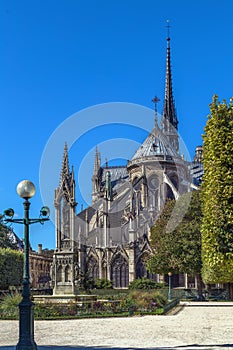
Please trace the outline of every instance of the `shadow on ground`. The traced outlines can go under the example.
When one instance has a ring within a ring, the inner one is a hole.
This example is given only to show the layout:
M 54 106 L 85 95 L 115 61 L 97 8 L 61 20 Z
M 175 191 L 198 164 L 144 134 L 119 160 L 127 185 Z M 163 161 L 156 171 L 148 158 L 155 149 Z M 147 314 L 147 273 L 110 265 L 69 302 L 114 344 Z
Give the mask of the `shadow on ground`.
M 122 347 L 118 347 L 90 346 L 38 346 L 38 350 L 109 350 L 107 349 L 116 350 L 180 350 L 205 350 L 218 349 L 229 348 L 233 348 L 233 344 L 217 344 L 205 345 L 197 344 L 193 344 L 191 345 L 185 345 L 170 347 L 172 346 L 166 346 L 151 348 Z M 15 350 L 16 346 L 0 346 L 0 350 Z

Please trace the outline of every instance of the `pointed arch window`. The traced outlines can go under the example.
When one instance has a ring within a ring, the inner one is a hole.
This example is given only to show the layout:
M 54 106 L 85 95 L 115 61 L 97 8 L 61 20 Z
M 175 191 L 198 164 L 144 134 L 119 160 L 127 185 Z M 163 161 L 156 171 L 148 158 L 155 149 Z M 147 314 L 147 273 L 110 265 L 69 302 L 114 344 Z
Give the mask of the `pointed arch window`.
M 62 282 L 62 265 L 59 265 L 57 270 L 57 274 L 56 278 L 57 282 Z
M 67 265 L 65 268 L 65 282 L 71 282 L 71 269 L 70 265 Z
M 142 278 L 147 276 L 147 272 L 145 263 L 143 259 L 140 259 L 137 264 L 136 267 L 136 278 Z
M 121 266 L 120 271 L 120 283 L 122 288 L 124 288 L 128 287 L 129 281 L 129 276 L 128 265 L 125 261 Z
M 91 277 L 94 279 L 100 278 L 99 277 L 99 268 L 97 259 L 93 256 L 91 256 L 88 260 L 87 265 L 87 269 L 90 276 Z
M 70 236 L 70 209 L 69 204 L 66 199 L 65 197 L 62 197 L 60 204 L 61 219 L 61 223 L 62 239 L 69 238 Z
M 107 279 L 107 263 L 105 260 L 102 264 L 102 278 Z
M 118 254 L 114 259 L 112 262 L 111 267 L 111 279 L 113 282 L 113 286 L 116 288 L 123 288 L 128 287 L 129 281 L 129 270 L 128 263 L 124 257 L 120 254 Z

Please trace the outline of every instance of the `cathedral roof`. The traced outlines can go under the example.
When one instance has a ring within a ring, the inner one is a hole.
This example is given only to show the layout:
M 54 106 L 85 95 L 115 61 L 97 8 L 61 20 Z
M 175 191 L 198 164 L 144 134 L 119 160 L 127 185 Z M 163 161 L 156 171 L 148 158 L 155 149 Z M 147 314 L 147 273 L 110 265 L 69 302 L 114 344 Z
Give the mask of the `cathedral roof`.
M 162 156 L 179 157 L 178 153 L 175 150 L 170 144 L 166 136 L 162 132 L 156 124 L 154 128 L 152 131 L 143 143 L 138 149 L 134 155 L 132 159 L 132 160 L 153 156 Z
M 90 222 L 91 219 L 95 213 L 96 209 L 92 206 L 89 206 L 89 207 L 83 210 L 79 213 L 77 214 L 77 218 L 78 217 L 82 220 L 84 221 L 82 222 Z
M 109 171 L 111 175 L 111 182 L 112 188 L 116 186 L 117 184 L 121 183 L 121 184 L 128 180 L 129 176 L 126 166 L 110 166 L 106 167 L 103 167 L 103 173 L 102 177 L 103 181 L 102 186 L 105 182 L 106 174 L 107 171 Z

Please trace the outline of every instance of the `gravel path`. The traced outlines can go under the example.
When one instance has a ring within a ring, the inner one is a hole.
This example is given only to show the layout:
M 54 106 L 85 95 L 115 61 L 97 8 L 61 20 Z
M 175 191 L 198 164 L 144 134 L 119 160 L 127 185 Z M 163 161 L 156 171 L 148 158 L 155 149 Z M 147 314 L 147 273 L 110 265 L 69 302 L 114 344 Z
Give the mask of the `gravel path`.
M 190 302 L 185 304 L 181 310 L 177 314 L 165 316 L 152 316 L 117 318 L 89 319 L 58 321 L 35 321 L 35 340 L 39 350 L 47 350 L 51 349 L 62 350 L 69 350 L 73 349 L 86 350 L 104 350 L 112 348 L 116 350 L 143 349 L 161 349 L 165 350 L 176 349 L 214 349 L 233 348 L 233 303 L 213 303 L 209 302 L 195 303 Z M 18 321 L 0 321 L 0 350 L 9 350 L 14 349 L 18 339 Z

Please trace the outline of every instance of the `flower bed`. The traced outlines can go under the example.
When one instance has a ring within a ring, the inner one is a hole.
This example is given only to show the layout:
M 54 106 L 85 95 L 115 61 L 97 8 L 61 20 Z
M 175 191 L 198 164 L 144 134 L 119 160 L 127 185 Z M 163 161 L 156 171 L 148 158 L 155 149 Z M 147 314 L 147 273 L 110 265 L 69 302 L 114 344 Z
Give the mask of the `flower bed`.
M 52 319 L 75 318 L 98 317 L 114 317 L 127 316 L 151 314 L 160 314 L 164 313 L 164 307 L 168 300 L 158 291 L 151 292 L 139 291 L 134 290 L 127 293 L 121 293 L 118 300 L 102 299 L 92 301 L 61 303 L 35 303 L 34 311 L 35 319 Z M 0 303 L 0 319 L 18 319 L 18 305 L 21 298 L 19 294 L 5 296 Z

